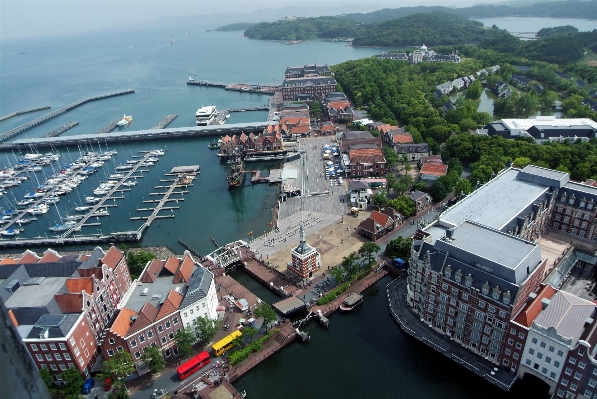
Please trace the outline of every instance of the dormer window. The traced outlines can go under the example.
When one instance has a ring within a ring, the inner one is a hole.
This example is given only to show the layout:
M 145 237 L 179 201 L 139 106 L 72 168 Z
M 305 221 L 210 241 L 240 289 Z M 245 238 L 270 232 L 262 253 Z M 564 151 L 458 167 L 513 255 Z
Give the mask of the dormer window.
M 450 278 L 451 276 L 452 270 L 449 264 L 444 270 L 444 274 L 446 278 Z
M 510 303 L 511 299 L 511 295 L 509 291 L 506 291 L 503 295 L 502 299 L 504 303 L 504 304 L 508 305 Z
M 492 298 L 496 300 L 498 300 L 500 296 L 501 292 L 499 288 L 499 287 L 496 286 L 492 291 Z
M 590 200 L 587 205 L 587 209 L 591 210 L 593 208 L 594 204 L 593 200 Z
M 489 283 L 487 282 L 485 282 L 482 286 L 482 294 L 484 295 L 488 295 L 490 287 Z
M 566 203 L 567 197 L 565 193 L 562 194 L 560 199 L 562 203 Z
M 455 280 L 458 284 L 459 283 L 461 282 L 462 274 L 461 270 L 458 270 L 455 274 Z
M 586 198 L 583 197 L 580 202 L 580 205 L 578 205 L 582 208 L 584 208 L 586 204 Z
M 575 198 L 574 193 L 568 200 L 568 204 L 573 205 L 574 205 L 575 201 Z
M 465 277 L 465 286 L 467 287 L 471 287 L 473 280 L 472 276 L 470 274 Z

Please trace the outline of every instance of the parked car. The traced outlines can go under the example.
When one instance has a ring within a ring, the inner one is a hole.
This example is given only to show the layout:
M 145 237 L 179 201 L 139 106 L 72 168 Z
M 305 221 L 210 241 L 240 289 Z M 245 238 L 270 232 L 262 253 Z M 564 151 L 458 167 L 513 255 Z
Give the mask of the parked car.
M 82 394 L 89 394 L 93 386 L 94 386 L 94 382 L 93 378 L 89 378 L 84 382 L 82 390 Z
M 108 377 L 108 378 L 105 379 L 104 384 L 104 391 L 110 391 L 112 388 L 113 383 L 112 379 Z

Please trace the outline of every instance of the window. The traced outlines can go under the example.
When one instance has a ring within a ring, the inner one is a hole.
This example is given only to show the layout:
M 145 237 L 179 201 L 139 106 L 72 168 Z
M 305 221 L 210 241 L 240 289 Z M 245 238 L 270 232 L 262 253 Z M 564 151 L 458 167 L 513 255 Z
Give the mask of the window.
M 159 325 L 158 328 L 158 332 L 162 332 L 163 330 L 163 329 L 162 325 Z
M 531 364 L 531 360 L 530 359 L 526 359 L 525 363 L 526 363 L 527 366 L 530 366 Z
M 554 361 L 554 366 L 557 368 L 559 368 L 560 364 L 560 362 L 556 361 Z
M 446 291 L 448 290 L 448 285 L 445 283 L 442 284 L 442 289 Z
M 54 371 L 57 371 L 57 366 L 54 364 L 50 364 L 50 368 Z
M 575 379 L 580 380 L 582 376 L 583 375 L 579 372 L 575 372 L 574 377 Z
M 584 396 L 589 399 L 593 398 L 592 397 L 592 395 L 593 393 L 589 390 L 588 389 L 584 392 Z
M 148 338 L 152 338 L 153 334 L 153 333 L 150 329 L 147 333 Z
M 552 346 L 550 346 L 548 350 L 551 352 L 555 352 L 554 351 L 555 348 Z
M 39 354 L 36 354 L 36 357 L 38 361 L 43 361 L 43 356 Z
M 534 355 L 535 351 L 533 348 L 530 348 L 529 350 L 529 354 Z
M 533 344 L 537 344 L 538 341 L 537 338 L 532 338 L 532 342 Z
M 596 386 L 597 386 L 597 380 L 593 379 L 590 379 L 588 385 L 593 388 Z
M 178 321 L 178 317 L 174 317 L 173 322 L 175 325 L 178 324 L 179 320 Z
M 578 385 L 574 383 L 572 383 L 570 387 L 571 389 L 571 390 L 575 391 L 578 387 Z
M 557 355 L 561 357 L 563 356 L 563 351 L 562 350 L 558 350 Z
M 548 372 L 547 368 L 543 367 L 541 372 L 544 374 L 547 374 L 547 370 Z
M 561 389 L 559 389 L 557 394 L 559 397 L 563 397 L 564 393 L 565 392 Z
M 66 370 L 66 366 L 63 364 L 61 364 L 59 365 L 61 370 L 63 371 Z
M 481 320 L 484 320 L 484 313 L 478 310 L 476 310 L 475 313 L 475 317 Z
M 463 311 L 467 311 L 468 307 L 466 304 L 462 303 L 460 303 L 459 308 Z
M 519 341 L 517 344 L 516 342 L 516 347 L 517 349 L 521 349 L 522 347 L 522 345 Z
M 507 317 L 506 316 L 506 311 L 502 310 L 499 311 L 499 316 L 503 318 Z
M 166 328 L 170 328 L 171 326 L 171 324 L 169 320 L 168 320 L 165 322 Z
M 55 344 L 52 343 L 49 345 L 51 350 L 56 350 L 57 348 Z
M 509 338 L 507 342 L 508 342 L 508 345 L 512 345 L 514 344 L 514 340 L 511 338 Z
M 485 345 L 486 344 L 489 342 L 489 338 L 487 336 L 483 336 L 482 341 Z
M 551 372 L 550 374 L 550 378 L 555 379 L 556 375 L 556 374 L 555 372 Z
M 114 355 L 114 350 L 112 349 L 108 349 L 107 352 L 110 357 Z
M 579 361 L 579 368 L 584 369 L 585 369 L 586 365 L 586 363 L 581 361 L 580 363 Z
M 71 358 L 69 354 L 67 353 L 62 354 L 64 355 L 65 360 L 71 360 Z
M 480 300 L 478 304 L 480 308 L 484 308 L 486 303 L 484 302 L 486 301 Z
M 167 341 L 167 340 L 165 336 L 161 338 L 161 341 L 164 345 Z
M 169 335 L 170 340 L 173 340 L 174 338 L 174 333 L 172 332 L 170 332 Z
M 490 334 L 491 333 L 491 329 L 490 327 L 486 325 L 484 329 L 484 331 L 486 334 Z
M 141 355 L 140 352 L 141 351 L 136 351 L 134 354 L 135 358 L 138 359 L 139 359 Z
M 581 356 L 585 355 L 584 354 L 584 350 L 581 348 L 578 349 L 578 354 Z
M 561 384 L 564 386 L 568 386 L 569 381 L 568 380 L 564 378 L 564 379 L 561 380 Z
M 520 339 L 525 339 L 525 335 L 524 332 L 519 332 L 519 335 L 518 335 Z
M 37 351 L 38 350 L 38 346 L 35 344 L 31 344 L 31 348 L 33 351 Z
M 113 344 L 111 345 L 115 344 L 115 340 L 112 338 L 109 339 L 109 344 Z
M 53 360 L 52 356 L 50 355 L 52 354 L 45 354 L 46 360 L 51 361 Z
M 145 336 L 143 335 L 141 335 L 137 338 L 139 338 L 139 342 L 142 343 L 145 341 Z
M 59 343 L 59 348 L 62 350 L 66 350 L 66 347 L 64 343 Z
M 45 351 L 46 349 L 47 351 L 47 346 L 44 344 L 40 344 L 41 349 Z
M 510 349 L 506 349 L 505 352 L 506 355 L 509 356 L 511 355 L 511 351 Z
M 514 353 L 513 358 L 517 360 L 519 359 L 519 354 L 518 353 Z
M 468 300 L 468 294 L 463 292 L 462 295 L 462 299 L 464 300 Z
M 565 372 L 565 374 L 570 375 L 572 375 L 572 368 L 568 367 L 566 367 Z
M 543 355 L 540 351 L 537 355 L 538 360 L 539 359 L 542 359 L 543 357 Z
M 577 361 L 575 357 L 570 357 L 569 362 L 572 364 L 576 364 L 576 360 Z
M 131 347 L 133 347 L 133 348 L 137 346 L 137 341 L 133 339 L 132 341 L 131 339 Z
M 546 360 L 546 363 L 550 364 L 551 362 L 551 357 L 547 356 L 545 362 Z
M 541 349 L 542 348 L 545 348 L 546 346 L 545 342 L 542 341 L 540 344 Z
M 54 356 L 57 361 L 61 361 L 62 359 L 61 355 L 59 353 L 55 353 Z

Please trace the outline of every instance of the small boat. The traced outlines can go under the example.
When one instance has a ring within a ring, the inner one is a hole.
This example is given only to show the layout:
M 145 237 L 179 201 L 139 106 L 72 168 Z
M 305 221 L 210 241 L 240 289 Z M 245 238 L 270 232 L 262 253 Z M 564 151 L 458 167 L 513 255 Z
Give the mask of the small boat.
M 141 161 L 139 160 L 127 160 L 127 162 L 126 160 L 127 164 L 133 165 L 138 163 Z
M 33 199 L 25 199 L 25 200 L 17 202 L 16 205 L 19 207 L 25 207 L 35 202 Z
M 215 141 L 208 143 L 208 148 L 211 149 L 216 149 L 220 148 L 220 144 L 216 141 Z
M 109 216 L 109 211 L 107 209 L 103 208 L 98 210 L 93 213 L 93 216 Z
M 74 207 L 75 211 L 80 212 L 86 212 L 92 208 L 91 206 L 81 206 L 79 207 Z
M 20 225 L 23 224 L 29 223 L 33 221 L 36 221 L 37 219 L 36 217 L 32 217 L 30 218 L 22 218 L 16 221 L 16 223 Z
M 0 235 L 5 236 L 16 236 L 20 234 L 23 230 L 24 229 L 8 229 L 0 231 Z
M 44 201 L 45 204 L 55 204 L 59 202 L 60 200 L 60 198 L 55 196 L 51 196 L 47 198 Z
M 108 194 L 108 192 L 110 191 L 101 189 L 97 189 L 92 192 L 96 195 L 104 195 Z
M 108 177 L 111 179 L 120 179 L 125 177 L 125 175 L 120 173 L 116 173 L 118 174 L 112 174 Z
M 139 183 L 136 181 L 129 181 L 122 183 L 122 186 L 129 187 L 131 187 L 136 185 Z
M 63 218 L 63 220 L 70 221 L 76 221 L 81 219 L 85 216 L 83 215 L 67 215 L 67 216 Z M 91 208 L 89 207 L 84 207 L 87 208 Z
M 123 128 L 129 126 L 133 119 L 132 116 L 129 116 L 123 115 L 123 117 L 119 122 L 118 121 L 116 126 L 119 128 Z
M 352 293 L 348 295 L 348 296 L 342 303 L 339 307 L 341 311 L 350 311 L 352 310 L 363 303 L 363 295 L 356 293 Z
M 162 150 L 152 150 L 151 152 L 150 150 L 150 155 L 157 156 L 162 156 L 164 155 L 164 151 Z
M 85 197 L 85 202 L 90 204 L 94 204 L 102 200 L 100 199 L 102 198 L 90 197 Z
M 116 170 L 122 171 L 127 170 L 129 170 L 133 168 L 133 165 L 120 165 L 116 167 Z
M 71 226 L 70 225 L 62 224 L 56 224 L 53 226 L 49 227 L 49 230 L 53 232 L 56 232 L 65 231 L 71 228 Z
M 41 203 L 43 204 L 40 204 L 28 209 L 27 212 L 32 215 L 43 214 L 47 213 L 49 209 L 48 205 Z

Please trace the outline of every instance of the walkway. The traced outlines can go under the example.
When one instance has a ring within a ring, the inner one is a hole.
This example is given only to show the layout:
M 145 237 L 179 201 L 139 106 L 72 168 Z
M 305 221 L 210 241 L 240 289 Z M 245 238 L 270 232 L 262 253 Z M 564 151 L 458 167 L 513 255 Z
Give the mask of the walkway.
M 405 278 L 398 278 L 387 286 L 387 295 L 390 312 L 392 316 L 404 332 L 459 364 L 503 390 L 509 392 L 517 378 L 516 374 L 508 372 L 485 360 L 459 344 L 449 339 L 449 337 L 435 332 L 425 323 L 420 320 L 419 316 L 412 312 L 406 300 L 406 287 L 407 283 Z

